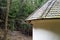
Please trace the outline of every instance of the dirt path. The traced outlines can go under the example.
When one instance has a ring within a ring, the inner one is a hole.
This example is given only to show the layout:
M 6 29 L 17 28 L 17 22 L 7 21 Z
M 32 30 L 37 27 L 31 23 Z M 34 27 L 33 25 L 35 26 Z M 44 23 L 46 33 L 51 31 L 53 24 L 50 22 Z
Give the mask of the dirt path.
M 15 32 L 9 32 L 8 37 L 9 40 L 32 40 L 32 38 L 28 36 L 26 36 L 22 34 L 18 31 L 13 31 Z

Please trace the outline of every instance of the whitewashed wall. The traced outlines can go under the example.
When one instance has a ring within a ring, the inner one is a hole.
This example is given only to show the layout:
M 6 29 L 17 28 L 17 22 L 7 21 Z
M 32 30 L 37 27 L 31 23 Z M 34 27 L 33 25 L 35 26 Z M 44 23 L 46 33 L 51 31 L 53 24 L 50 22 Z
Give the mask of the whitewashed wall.
M 60 40 L 59 37 L 60 36 L 50 31 L 43 29 L 37 29 L 33 28 L 33 40 Z

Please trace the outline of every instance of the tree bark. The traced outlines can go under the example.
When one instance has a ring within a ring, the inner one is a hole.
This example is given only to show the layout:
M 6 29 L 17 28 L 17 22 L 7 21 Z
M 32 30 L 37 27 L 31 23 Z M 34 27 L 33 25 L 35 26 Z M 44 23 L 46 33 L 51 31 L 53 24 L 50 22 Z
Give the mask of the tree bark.
M 8 27 L 7 29 L 8 25 L 8 20 L 9 10 L 10 4 L 10 0 L 7 0 L 7 9 L 6 14 L 5 25 L 5 31 L 3 32 L 5 32 L 4 36 L 4 40 L 8 40 L 7 39 Z

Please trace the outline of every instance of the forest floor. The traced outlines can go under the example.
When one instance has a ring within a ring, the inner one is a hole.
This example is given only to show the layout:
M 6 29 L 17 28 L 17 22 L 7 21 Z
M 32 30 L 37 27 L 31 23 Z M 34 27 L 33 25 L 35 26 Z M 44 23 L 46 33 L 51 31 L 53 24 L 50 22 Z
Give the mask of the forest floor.
M 8 40 L 32 40 L 32 37 L 31 36 L 27 36 L 23 34 L 19 31 L 12 31 L 14 32 L 8 31 L 8 35 L 7 36 Z M 0 31 L 0 39 L 2 37 L 3 39 L 3 36 L 4 32 L 2 31 Z
M 27 36 L 23 34 L 18 31 L 13 31 L 15 32 L 9 32 L 8 37 L 9 40 L 32 40 L 32 37 L 31 36 Z

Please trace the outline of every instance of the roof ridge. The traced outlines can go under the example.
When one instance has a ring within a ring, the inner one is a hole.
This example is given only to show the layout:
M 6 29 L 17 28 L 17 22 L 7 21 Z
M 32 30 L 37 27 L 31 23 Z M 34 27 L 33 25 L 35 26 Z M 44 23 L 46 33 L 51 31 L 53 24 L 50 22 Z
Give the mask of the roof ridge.
M 30 16 L 26 18 L 26 20 L 30 20 L 41 19 L 46 18 L 46 16 L 49 12 L 50 10 L 54 5 L 57 1 L 58 0 L 48 0 L 42 7 L 34 11 Z
M 56 1 L 57 0 L 53 0 L 51 3 L 51 5 L 50 3 L 48 7 L 42 15 L 42 16 L 40 17 L 45 18 L 48 13 L 49 12 L 51 8 L 54 4 Z
M 28 19 L 31 20 L 28 18 L 33 18 L 30 16 L 36 14 L 34 13 L 38 11 L 40 12 L 41 11 L 42 12 L 44 10 L 45 11 L 48 6 L 47 7 L 48 4 L 49 3 L 53 1 L 54 0 L 48 0 L 44 5 L 36 10 L 30 15 L 29 16 L 29 17 L 26 18 L 27 21 Z M 43 9 L 41 8 L 46 8 L 44 9 Z M 40 13 L 42 14 L 44 13 L 42 13 Z M 46 7 L 45 7 L 45 6 L 46 6 Z

